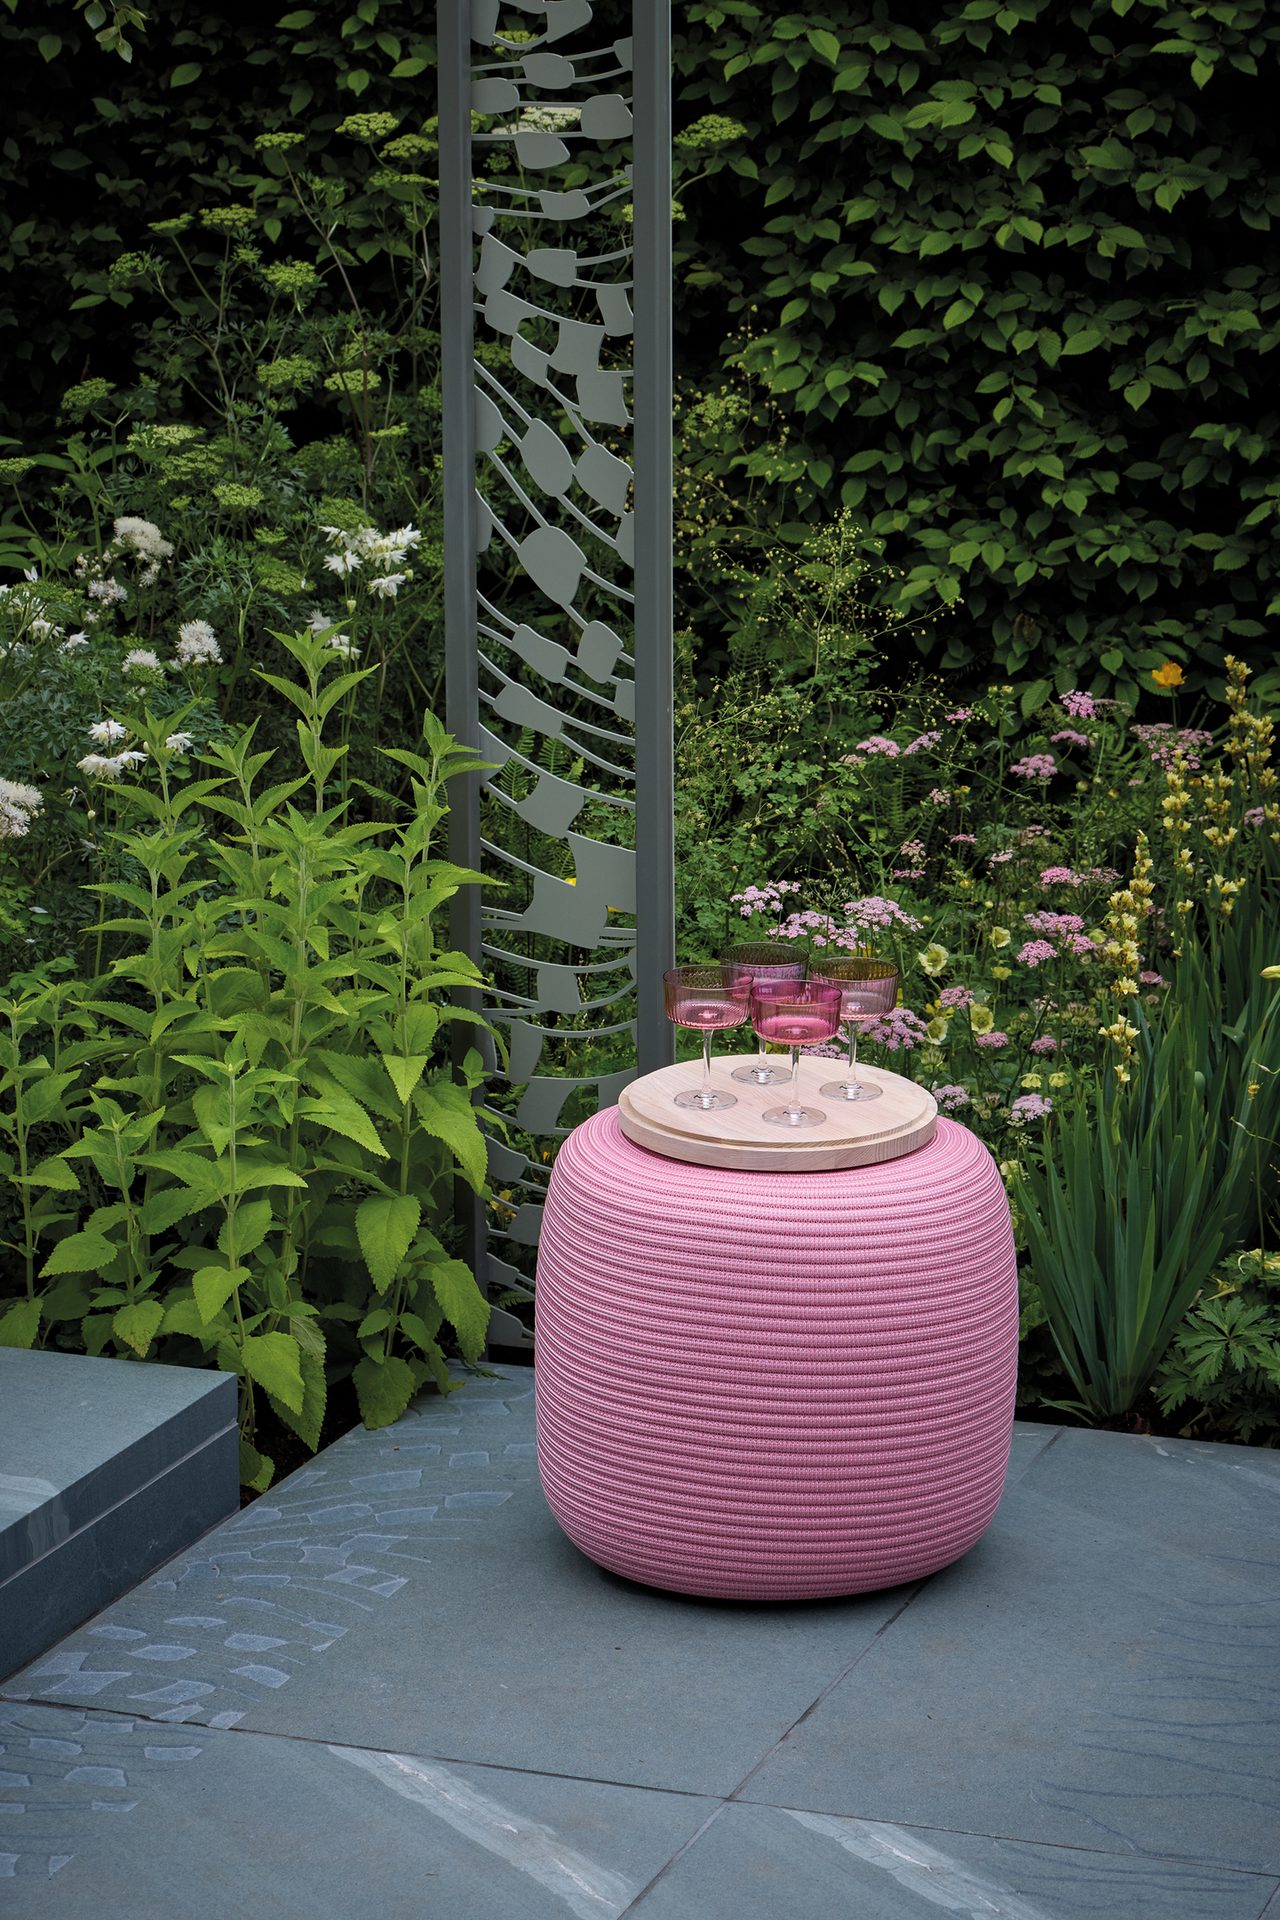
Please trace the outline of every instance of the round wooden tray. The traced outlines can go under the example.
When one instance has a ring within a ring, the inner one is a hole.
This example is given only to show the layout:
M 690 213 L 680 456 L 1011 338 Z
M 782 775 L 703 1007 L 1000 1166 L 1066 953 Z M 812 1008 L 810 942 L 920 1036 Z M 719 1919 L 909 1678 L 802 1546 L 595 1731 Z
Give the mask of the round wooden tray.
M 701 1061 L 678 1063 L 638 1079 L 624 1088 L 617 1103 L 621 1132 L 634 1143 L 666 1157 L 722 1168 L 789 1171 L 826 1170 L 881 1163 L 911 1153 L 931 1140 L 937 1127 L 937 1104 L 930 1093 L 899 1075 L 859 1063 L 858 1078 L 883 1087 L 880 1100 L 841 1103 L 817 1094 L 821 1082 L 846 1076 L 840 1060 L 801 1056 L 800 1089 L 804 1105 L 821 1109 L 826 1117 L 821 1125 L 792 1130 L 762 1120 L 765 1109 L 787 1103 L 788 1087 L 760 1087 L 730 1079 L 731 1071 L 753 1055 L 713 1057 L 712 1084 L 737 1095 L 735 1107 L 705 1112 L 675 1106 L 674 1094 L 701 1084 Z

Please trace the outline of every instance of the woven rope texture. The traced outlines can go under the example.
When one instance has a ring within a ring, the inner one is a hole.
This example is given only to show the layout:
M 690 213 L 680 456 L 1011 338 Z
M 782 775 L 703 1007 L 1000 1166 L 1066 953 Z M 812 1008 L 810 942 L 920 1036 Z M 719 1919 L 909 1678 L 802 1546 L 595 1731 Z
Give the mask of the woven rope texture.
M 536 1298 L 536 1378 L 539 1464 L 547 1500 L 565 1533 L 598 1564 L 646 1584 L 705 1596 L 782 1599 L 846 1594 L 911 1581 L 948 1564 L 973 1546 L 991 1519 L 1002 1489 L 1013 1418 L 1018 1322 L 1014 1246 L 1004 1186 L 988 1151 L 969 1131 L 945 1119 L 924 1149 L 881 1166 L 786 1175 L 705 1168 L 656 1156 L 624 1139 L 612 1108 L 583 1123 L 559 1149 L 541 1231 Z

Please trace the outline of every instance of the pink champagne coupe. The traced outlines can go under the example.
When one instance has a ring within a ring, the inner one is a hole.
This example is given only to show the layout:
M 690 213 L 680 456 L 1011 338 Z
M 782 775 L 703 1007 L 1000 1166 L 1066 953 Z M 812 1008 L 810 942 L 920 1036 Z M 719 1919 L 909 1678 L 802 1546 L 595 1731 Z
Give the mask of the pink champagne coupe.
M 807 969 L 807 958 L 792 946 L 779 941 L 762 941 L 733 944 L 721 956 L 722 964 L 733 971 L 751 989 L 758 983 L 780 982 L 793 983 L 804 979 Z M 758 1086 L 784 1085 L 787 1075 L 771 1062 L 763 1044 L 755 1060 L 733 1070 L 732 1079 Z
M 763 1119 L 771 1123 L 794 1128 L 821 1124 L 826 1117 L 823 1111 L 803 1106 L 799 1097 L 799 1058 L 802 1047 L 826 1043 L 839 1031 L 842 994 L 840 986 L 810 979 L 787 986 L 766 982 L 752 992 L 751 1013 L 755 1030 L 762 1040 L 789 1045 L 791 1052 L 791 1080 L 788 1104 L 764 1110 Z
M 819 1090 L 823 1096 L 844 1101 L 869 1100 L 881 1097 L 883 1089 L 877 1085 L 861 1081 L 857 1078 L 857 1044 L 860 1029 L 889 1013 L 896 1004 L 899 978 L 895 962 L 863 955 L 832 957 L 823 961 L 818 977 L 838 986 L 842 995 L 841 1018 L 848 1028 L 849 1070 L 847 1079 L 824 1082 Z
M 675 1024 L 703 1034 L 703 1078 L 701 1088 L 685 1090 L 673 1097 L 677 1106 L 705 1111 L 723 1110 L 737 1104 L 737 1096 L 712 1087 L 710 1072 L 710 1045 L 712 1032 L 743 1024 L 749 1015 L 749 986 L 735 979 L 727 967 L 713 964 L 678 967 L 663 973 L 667 1017 Z

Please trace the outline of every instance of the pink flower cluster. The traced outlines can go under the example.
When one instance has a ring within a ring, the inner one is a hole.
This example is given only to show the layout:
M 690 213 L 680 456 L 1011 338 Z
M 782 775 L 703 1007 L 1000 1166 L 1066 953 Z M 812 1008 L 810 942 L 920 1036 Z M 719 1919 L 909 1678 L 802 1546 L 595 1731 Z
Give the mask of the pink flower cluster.
M 1139 984 L 1151 987 L 1161 986 L 1167 984 L 1163 976 L 1158 971 L 1143 971 L 1138 974 Z
M 1043 963 L 1051 961 L 1058 957 L 1058 951 L 1051 942 L 1043 939 L 1038 939 L 1024 943 L 1017 956 L 1020 963 L 1033 968 Z
M 1010 1118 L 1016 1125 L 1043 1118 L 1053 1111 L 1053 1100 L 1038 1093 L 1025 1093 L 1013 1099 L 1010 1110 Z
M 1010 773 L 1023 778 L 1045 780 L 1052 778 L 1057 773 L 1057 765 L 1053 756 L 1046 754 L 1033 754 L 1011 764 L 1009 769 Z
M 931 1088 L 934 1098 L 942 1112 L 949 1113 L 962 1109 L 972 1103 L 970 1096 L 965 1087 L 955 1084 L 942 1085 Z
M 939 996 L 939 1008 L 950 1010 L 963 1010 L 972 1004 L 974 996 L 972 990 L 965 986 L 959 985 L 944 989 Z
M 1072 729 L 1063 729 L 1050 736 L 1051 744 L 1065 744 L 1082 748 L 1088 748 L 1092 743 L 1089 736 Z
M 931 789 L 927 797 L 930 804 L 941 807 L 950 804 L 951 795 L 949 791 L 935 787 Z
M 938 744 L 942 737 L 941 731 L 936 730 L 924 732 L 907 744 L 903 750 L 904 755 L 911 755 L 929 750 Z
M 851 927 L 863 932 L 873 929 L 887 930 L 897 925 L 910 932 L 921 931 L 923 923 L 907 912 L 895 900 L 879 896 L 866 896 L 843 904 L 842 911 Z
M 1082 932 L 1084 923 L 1082 917 L 1073 913 L 1063 913 L 1046 909 L 1026 914 L 1024 918 L 1026 926 L 1036 933 L 1044 935 L 1061 935 Z
M 976 845 L 976 836 L 969 833 L 958 833 L 950 836 L 950 844 Z
M 783 912 L 785 896 L 799 892 L 801 883 L 794 881 L 766 882 L 763 887 L 751 886 L 730 896 L 731 903 L 738 905 L 742 917 L 748 918 L 760 913 L 779 914 Z
M 1059 703 L 1071 718 L 1083 719 L 1096 717 L 1099 708 L 1092 694 L 1078 690 L 1067 692 L 1060 696 Z
M 1061 885 L 1077 888 L 1085 884 L 1084 876 L 1065 866 L 1051 866 L 1042 870 L 1039 877 L 1042 885 Z
M 907 861 L 908 865 L 892 869 L 891 876 L 896 879 L 907 879 L 914 880 L 923 878 L 925 873 L 925 847 L 919 840 L 909 840 L 900 847 L 898 857 Z
M 1096 943 L 1083 933 L 1083 919 L 1078 914 L 1057 912 L 1050 910 L 1040 910 L 1023 916 L 1027 927 L 1040 938 L 1024 946 L 1018 958 L 1033 966 L 1059 952 L 1083 959 L 1096 951 Z M 1037 952 L 1035 958 L 1027 958 L 1032 950 L 1046 947 L 1051 939 L 1057 942 L 1056 949 L 1051 946 L 1048 954 Z
M 1261 806 L 1246 809 L 1242 817 L 1244 824 L 1253 827 L 1262 825 L 1265 819 L 1265 808 Z
M 1170 766 L 1180 757 L 1188 770 L 1197 771 L 1201 765 L 1198 753 L 1212 744 L 1213 736 L 1211 732 L 1199 729 L 1176 729 L 1167 722 L 1134 725 L 1130 730 L 1146 749 L 1153 764 L 1162 767 Z
M 1043 1055 L 1052 1054 L 1057 1051 L 1059 1042 L 1052 1034 L 1044 1033 L 1031 1042 L 1029 1050 L 1032 1054 Z
M 898 1007 L 864 1025 L 863 1031 L 867 1038 L 883 1047 L 891 1053 L 901 1050 L 909 1050 L 928 1039 L 926 1025 L 917 1014 L 903 1007 Z
M 898 758 L 902 751 L 898 743 L 889 737 L 878 735 L 873 735 L 855 745 L 854 753 L 863 756 L 879 756 L 889 758 Z
M 969 707 L 959 707 L 948 712 L 943 716 L 948 723 L 962 723 L 972 718 L 973 709 Z
M 1001 1049 L 1009 1044 L 1009 1035 L 1001 1030 L 993 1030 L 975 1037 L 975 1044 L 980 1047 L 991 1049 Z

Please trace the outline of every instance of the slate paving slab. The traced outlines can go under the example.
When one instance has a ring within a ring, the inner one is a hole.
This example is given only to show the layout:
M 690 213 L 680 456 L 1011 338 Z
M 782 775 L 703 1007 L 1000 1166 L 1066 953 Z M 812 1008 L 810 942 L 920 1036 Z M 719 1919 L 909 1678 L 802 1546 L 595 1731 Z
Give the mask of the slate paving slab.
M 351 1434 L 0 1688 L 0 1911 L 19 1920 L 189 1920 L 370 1914 L 480 1919 L 811 1920 L 848 1913 L 860 1920 L 1255 1920 L 1280 1913 L 1275 1787 L 1276 1455 L 1019 1426 L 1003 1506 L 986 1538 L 963 1563 L 919 1585 L 845 1601 L 762 1607 L 656 1594 L 594 1568 L 559 1533 L 537 1486 L 530 1374 L 513 1367 L 418 1407 L 388 1431 Z
M 953 1828 L 1069 1846 L 1156 1854 L 1280 1874 L 1280 1746 L 1277 1742 L 1277 1630 L 1280 1626 L 1280 1538 L 1274 1526 L 1280 1455 L 1255 1450 L 1066 1432 L 1010 1486 L 992 1528 L 966 1560 L 934 1577 L 892 1628 L 755 1774 L 743 1797 L 868 1819 Z
M 632 1909 L 637 1920 L 835 1920 L 938 1920 L 939 1913 L 969 1920 L 1258 1920 L 1275 1884 L 1269 1877 L 1166 1860 L 1029 1844 L 984 1836 L 846 1819 L 811 1812 L 729 1804 Z
M 274 1731 L 696 1792 L 726 1794 L 901 1608 L 914 1589 L 792 1608 L 702 1601 L 648 1591 L 595 1568 L 557 1529 L 538 1486 L 528 1374 L 500 1394 L 488 1381 L 423 1409 L 384 1433 L 354 1432 L 9 1684 L 9 1694 L 148 1714 L 179 1722 Z

